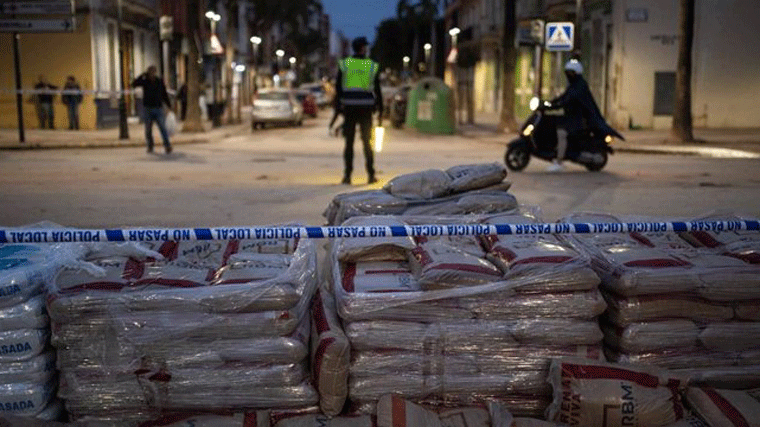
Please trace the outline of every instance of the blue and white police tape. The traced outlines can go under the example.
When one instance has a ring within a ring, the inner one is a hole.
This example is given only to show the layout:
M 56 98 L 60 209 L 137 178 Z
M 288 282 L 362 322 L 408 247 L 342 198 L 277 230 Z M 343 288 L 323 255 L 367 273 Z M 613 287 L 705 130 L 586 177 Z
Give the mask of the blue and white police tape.
M 328 238 L 371 238 L 417 236 L 453 236 L 508 235 L 576 234 L 628 233 L 637 232 L 742 231 L 760 231 L 760 221 L 746 219 L 729 221 L 590 223 L 483 224 L 439 224 L 391 226 L 278 226 L 244 227 L 162 228 L 88 229 L 59 228 L 55 229 L 0 228 L 0 243 L 29 243 L 173 241 L 286 239 L 299 238 L 319 239 Z

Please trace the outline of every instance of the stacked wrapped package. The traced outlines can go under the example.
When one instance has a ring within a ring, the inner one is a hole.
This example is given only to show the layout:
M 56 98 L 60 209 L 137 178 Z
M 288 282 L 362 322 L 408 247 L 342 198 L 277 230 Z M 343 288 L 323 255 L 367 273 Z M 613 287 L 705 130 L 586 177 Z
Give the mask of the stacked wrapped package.
M 497 213 L 517 208 L 516 198 L 507 192 L 511 184 L 504 180 L 507 174 L 504 165 L 497 163 L 478 164 L 453 166 L 445 171 L 433 169 L 397 176 L 387 183 L 382 189 L 345 193 L 336 196 L 323 214 L 331 225 L 339 225 L 349 218 L 356 216 L 379 215 L 456 215 Z
M 692 383 L 730 389 L 746 389 L 760 386 L 760 318 L 757 313 L 760 306 L 760 264 L 756 262 L 760 249 L 760 232 L 727 230 L 708 219 L 703 230 L 679 233 L 663 231 L 651 231 L 652 226 L 641 232 L 575 235 L 569 240 L 592 256 L 593 264 L 603 280 L 602 291 L 609 307 L 601 322 L 605 337 L 605 352 L 609 361 L 652 364 L 690 377 Z M 569 222 L 611 224 L 610 229 L 617 224 L 663 224 L 662 220 L 647 218 L 626 218 L 603 214 L 576 214 L 565 218 Z M 721 221 L 732 221 L 722 216 Z
M 588 259 L 551 235 L 517 235 L 486 239 L 475 236 L 442 236 L 459 232 L 476 231 L 487 224 L 512 223 L 532 224 L 539 220 L 532 211 L 525 209 L 495 216 L 419 217 L 354 217 L 342 224 L 347 227 L 367 225 L 404 226 L 427 237 L 383 237 L 345 238 L 336 240 L 331 252 L 333 281 L 337 310 L 342 319 L 351 348 L 348 395 L 352 405 L 361 411 L 372 411 L 380 396 L 394 392 L 416 402 L 451 405 L 471 404 L 494 398 L 517 416 L 542 416 L 552 398 L 547 378 L 550 358 L 568 356 L 602 359 L 602 335 L 596 318 L 607 308 L 598 288 L 599 279 L 589 265 Z
M 0 249 L 0 411 L 7 414 L 51 420 L 57 419 L 61 414 L 62 406 L 55 398 L 57 379 L 55 373 L 55 355 L 49 344 L 50 324 L 46 311 L 43 291 L 46 283 L 54 278 L 59 264 L 53 261 L 52 252 L 49 247 L 30 244 L 1 244 Z
M 86 254 L 87 262 L 65 268 L 56 278 L 48 299 L 48 308 L 53 324 L 52 342 L 57 349 L 61 382 L 59 394 L 73 417 L 100 420 L 153 419 L 160 413 L 182 411 L 234 411 L 261 408 L 299 408 L 316 405 L 318 396 L 308 380 L 309 308 L 316 285 L 316 250 L 313 242 L 289 238 L 275 238 L 270 240 L 246 240 L 146 243 L 146 255 L 128 254 L 106 247 Z

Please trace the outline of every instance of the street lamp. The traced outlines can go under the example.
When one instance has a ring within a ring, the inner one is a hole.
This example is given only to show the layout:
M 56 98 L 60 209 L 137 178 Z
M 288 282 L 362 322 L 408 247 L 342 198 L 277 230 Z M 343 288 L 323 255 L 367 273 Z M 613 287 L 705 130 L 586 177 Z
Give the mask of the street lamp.
M 410 60 L 410 57 L 408 56 L 404 56 L 403 59 L 403 64 L 404 74 L 407 74 Z
M 430 63 L 429 63 L 432 46 L 430 43 L 426 43 L 423 47 L 424 47 L 425 57 L 425 64 L 427 68 L 428 66 L 428 70 L 432 70 L 432 67 Z M 427 73 L 430 74 L 430 71 Z
M 289 59 L 289 63 L 292 65 L 295 65 L 297 61 L 298 60 L 294 57 L 290 57 Z
M 216 112 L 217 104 L 217 75 L 218 61 L 215 55 L 213 58 L 212 83 L 212 104 L 215 111 L 212 116 L 212 125 L 215 127 L 221 126 L 220 115 Z M 211 34 L 210 42 L 212 49 L 212 55 L 214 52 L 214 45 L 219 43 L 216 34 L 216 25 L 221 20 L 221 16 L 213 11 L 210 10 L 205 13 L 205 17 L 210 20 Z
M 258 68 L 258 50 L 259 46 L 262 42 L 261 38 L 257 36 L 254 36 L 249 39 L 253 46 L 253 65 L 252 69 L 253 73 L 253 93 L 257 92 L 257 81 L 256 83 Z
M 462 31 L 457 27 L 452 27 L 448 32 L 452 39 L 452 46 L 455 46 L 457 43 L 457 38 L 458 34 Z

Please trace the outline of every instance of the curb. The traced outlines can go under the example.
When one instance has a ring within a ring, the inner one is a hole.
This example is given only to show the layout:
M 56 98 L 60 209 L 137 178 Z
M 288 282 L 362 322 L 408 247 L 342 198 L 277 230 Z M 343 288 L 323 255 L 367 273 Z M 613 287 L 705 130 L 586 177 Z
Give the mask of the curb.
M 109 139 L 107 140 L 97 140 L 78 143 L 44 143 L 36 142 L 13 145 L 0 145 L 0 151 L 5 150 L 17 151 L 32 150 L 67 149 L 87 149 L 110 148 L 143 148 L 147 145 L 144 141 L 126 142 L 122 143 Z M 171 141 L 172 146 L 209 143 L 210 139 L 204 138 L 202 139 L 195 139 L 180 141 Z

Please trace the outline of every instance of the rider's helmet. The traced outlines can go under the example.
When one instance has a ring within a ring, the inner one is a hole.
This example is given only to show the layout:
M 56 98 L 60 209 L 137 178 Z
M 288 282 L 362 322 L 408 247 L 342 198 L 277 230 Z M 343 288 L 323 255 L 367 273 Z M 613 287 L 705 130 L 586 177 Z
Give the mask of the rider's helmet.
M 566 72 L 570 71 L 574 72 L 579 75 L 583 74 L 583 67 L 581 63 L 577 60 L 576 59 L 572 59 L 566 63 L 564 68 Z

